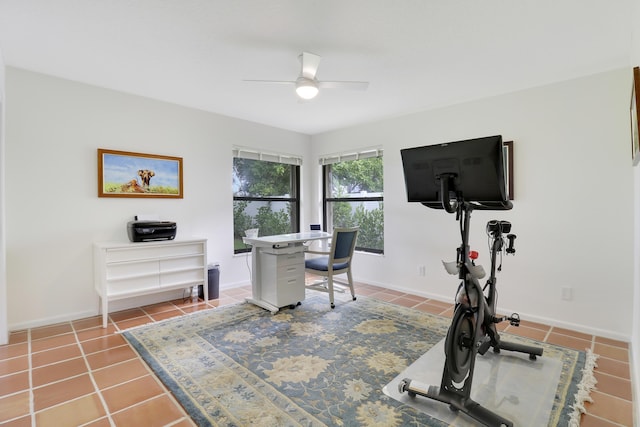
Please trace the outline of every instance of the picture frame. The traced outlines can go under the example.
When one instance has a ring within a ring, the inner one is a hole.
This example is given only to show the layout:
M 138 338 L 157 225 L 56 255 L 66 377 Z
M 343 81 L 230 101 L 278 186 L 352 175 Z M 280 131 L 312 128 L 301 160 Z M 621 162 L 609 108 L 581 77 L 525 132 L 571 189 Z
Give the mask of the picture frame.
M 508 200 L 514 200 L 514 156 L 513 141 L 505 141 L 503 144 L 503 158 L 505 162 L 504 168 L 506 184 L 506 188 L 508 193 Z
M 640 105 L 640 101 L 639 97 L 640 91 L 640 67 L 633 67 L 633 81 L 630 106 L 631 135 L 632 163 L 633 167 L 640 163 L 640 139 L 638 123 L 639 123 Z
M 183 159 L 179 157 L 103 149 L 99 148 L 97 152 L 98 158 L 98 197 L 135 198 L 183 198 Z

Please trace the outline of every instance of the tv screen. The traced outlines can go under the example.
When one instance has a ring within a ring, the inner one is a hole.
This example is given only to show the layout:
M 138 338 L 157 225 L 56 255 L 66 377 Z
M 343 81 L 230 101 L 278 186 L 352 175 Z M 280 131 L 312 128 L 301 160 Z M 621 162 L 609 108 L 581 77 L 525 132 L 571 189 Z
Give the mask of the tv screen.
M 412 148 L 402 149 L 401 154 L 403 165 L 408 202 L 419 202 L 431 208 L 443 208 L 441 178 L 449 179 L 449 198 L 444 200 L 455 202 L 459 194 L 465 202 L 472 202 L 480 208 L 489 209 L 510 209 L 512 205 L 507 196 L 503 157 L 502 136 L 492 136 Z

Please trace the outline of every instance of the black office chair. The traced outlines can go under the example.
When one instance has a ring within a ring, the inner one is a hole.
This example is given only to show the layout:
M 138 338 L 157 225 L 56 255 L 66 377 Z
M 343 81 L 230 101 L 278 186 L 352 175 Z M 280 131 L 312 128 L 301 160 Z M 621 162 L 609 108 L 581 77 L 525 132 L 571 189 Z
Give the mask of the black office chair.
M 352 259 L 357 239 L 358 227 L 350 228 L 335 228 L 333 233 L 331 250 L 327 252 L 310 250 L 306 253 L 325 255 L 321 257 L 310 258 L 305 260 L 305 271 L 314 274 L 325 277 L 327 281 L 307 285 L 307 288 L 321 291 L 329 293 L 331 308 L 335 308 L 334 297 L 334 275 L 347 274 L 348 284 L 353 300 L 356 300 L 351 270 Z

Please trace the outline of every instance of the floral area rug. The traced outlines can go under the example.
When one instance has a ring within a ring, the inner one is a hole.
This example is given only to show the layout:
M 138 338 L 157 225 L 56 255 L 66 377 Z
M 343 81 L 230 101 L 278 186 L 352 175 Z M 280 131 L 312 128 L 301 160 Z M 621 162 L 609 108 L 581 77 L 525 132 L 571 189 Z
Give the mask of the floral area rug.
M 310 293 L 298 308 L 274 314 L 248 303 L 227 306 L 129 330 L 123 334 L 199 426 L 408 426 L 443 426 L 447 424 L 385 395 L 381 389 L 444 337 L 449 325 L 449 319 L 360 296 L 357 301 L 344 300 L 331 309 L 326 294 Z M 581 378 L 585 360 L 585 353 L 537 342 L 545 348 L 554 347 L 548 354 L 562 360 L 562 372 L 549 425 L 567 425 L 573 397 Z

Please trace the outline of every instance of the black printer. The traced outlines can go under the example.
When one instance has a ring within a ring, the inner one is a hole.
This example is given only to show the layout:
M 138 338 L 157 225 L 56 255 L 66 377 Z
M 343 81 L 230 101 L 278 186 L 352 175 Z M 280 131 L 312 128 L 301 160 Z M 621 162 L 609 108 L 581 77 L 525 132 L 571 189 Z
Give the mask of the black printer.
M 133 242 L 138 242 L 164 240 L 172 240 L 176 237 L 177 226 L 175 222 L 167 221 L 159 221 L 137 220 L 128 222 L 127 229 L 129 239 Z

